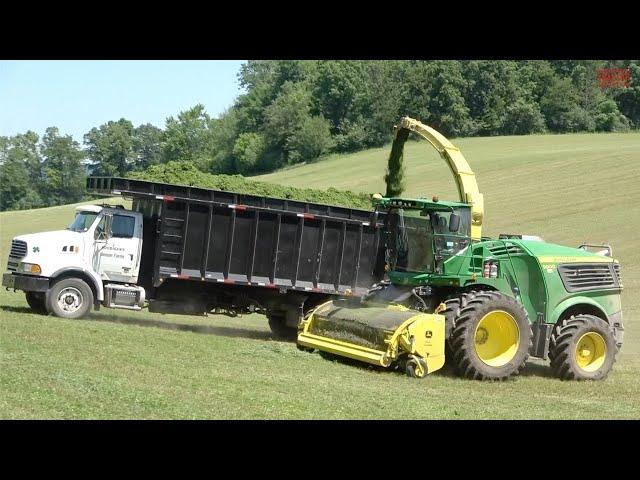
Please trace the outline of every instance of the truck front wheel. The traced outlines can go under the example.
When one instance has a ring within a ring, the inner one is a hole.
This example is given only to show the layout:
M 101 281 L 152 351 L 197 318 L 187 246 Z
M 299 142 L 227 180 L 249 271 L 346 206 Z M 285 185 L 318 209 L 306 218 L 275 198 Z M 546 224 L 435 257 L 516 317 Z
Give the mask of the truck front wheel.
M 90 310 L 94 302 L 93 293 L 90 287 L 83 280 L 76 278 L 64 278 L 53 285 L 46 293 L 46 306 L 49 311 L 55 315 L 62 318 L 75 319 L 85 316 Z
M 45 302 L 45 294 L 42 292 L 36 292 L 26 291 L 25 294 L 26 300 L 30 308 L 35 312 L 41 314 L 46 314 L 48 313 Z

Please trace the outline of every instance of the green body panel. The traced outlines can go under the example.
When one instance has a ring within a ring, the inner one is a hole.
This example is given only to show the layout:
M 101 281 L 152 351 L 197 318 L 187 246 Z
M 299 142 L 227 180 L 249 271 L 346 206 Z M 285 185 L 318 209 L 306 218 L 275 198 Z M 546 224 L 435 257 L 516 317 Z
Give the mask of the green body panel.
M 514 239 L 502 240 L 487 240 L 473 243 L 457 254 L 444 261 L 442 271 L 438 273 L 410 272 L 391 271 L 388 276 L 393 284 L 411 286 L 425 285 L 458 288 L 468 287 L 491 288 L 514 297 L 524 305 L 531 322 L 555 323 L 567 309 L 579 305 L 587 305 L 604 314 L 605 319 L 621 311 L 620 293 L 622 288 L 615 288 L 568 293 L 558 271 L 558 265 L 576 263 L 617 263 L 617 260 L 597 255 L 580 249 L 538 241 Z M 490 260 L 498 264 L 498 278 L 482 278 L 484 260 Z

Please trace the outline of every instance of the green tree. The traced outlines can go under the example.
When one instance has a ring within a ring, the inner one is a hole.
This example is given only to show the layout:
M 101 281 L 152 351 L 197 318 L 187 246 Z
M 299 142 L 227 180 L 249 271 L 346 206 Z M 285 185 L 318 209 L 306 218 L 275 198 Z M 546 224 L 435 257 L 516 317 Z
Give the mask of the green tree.
M 596 130 L 609 132 L 618 131 L 624 131 L 629 129 L 629 120 L 619 112 L 618 107 L 615 101 L 611 99 L 606 99 L 599 104 L 597 108 L 597 112 L 594 118 Z
M 541 100 L 540 105 L 541 110 L 545 117 L 548 128 L 553 131 L 558 132 L 569 132 L 595 128 L 594 124 L 589 125 L 589 114 L 579 106 L 579 94 L 569 78 L 554 78 Z
M 502 132 L 508 135 L 522 135 L 536 133 L 542 133 L 546 131 L 545 120 L 537 104 L 532 102 L 527 102 L 522 99 L 520 99 L 514 103 L 507 106 L 504 117 L 504 122 Z
M 207 171 L 211 165 L 213 150 L 213 143 L 212 128 L 214 123 L 201 103 L 190 109 L 179 113 L 176 119 L 172 116 L 167 119 L 164 134 L 163 149 L 165 161 L 185 160 L 193 162 L 201 171 Z
M 92 128 L 88 133 L 84 135 L 84 142 L 87 147 L 87 153 L 89 158 L 94 164 L 93 174 L 107 176 L 124 176 L 132 167 L 135 161 L 134 144 L 133 134 L 134 130 L 132 123 L 128 120 L 122 118 L 116 122 L 110 121 L 102 125 L 98 128 Z
M 235 161 L 235 169 L 238 173 L 245 174 L 256 171 L 259 162 L 266 149 L 266 142 L 263 136 L 258 133 L 243 133 L 238 136 L 233 150 L 233 154 Z
M 281 93 L 278 96 L 265 110 L 265 124 L 263 130 L 265 137 L 269 143 L 269 147 L 278 149 L 287 155 L 291 152 L 291 139 L 295 133 L 304 123 L 310 115 L 310 103 L 311 99 L 310 92 L 306 89 L 304 84 L 296 84 L 291 82 L 287 82 L 283 85 Z
M 0 211 L 32 208 L 40 205 L 40 201 L 29 177 L 29 173 L 25 159 L 13 146 L 13 138 L 7 137 L 0 137 Z
M 314 160 L 326 153 L 335 145 L 330 132 L 330 123 L 322 117 L 318 116 L 304 118 L 299 128 L 292 133 L 288 139 L 287 146 L 290 152 L 290 158 L 292 162 Z
M 29 177 L 30 182 L 34 190 L 39 191 L 43 180 L 42 159 L 39 153 L 38 148 L 39 137 L 34 131 L 28 131 L 25 133 L 14 136 L 11 140 L 12 150 L 12 154 L 17 156 L 25 162 Z
M 162 141 L 163 137 L 163 133 L 162 129 L 158 128 L 151 124 L 143 124 L 134 129 L 133 134 L 133 152 L 135 160 L 134 168 L 140 170 L 148 168 L 148 167 L 162 162 L 163 158 Z
M 465 93 L 465 100 L 471 116 L 477 124 L 477 135 L 496 135 L 505 130 L 507 108 L 528 95 L 523 87 L 520 76 L 517 62 L 511 61 L 475 61 L 462 62 L 462 76 L 467 82 L 466 87 L 461 83 Z
M 369 112 L 367 108 L 370 98 L 366 66 L 368 62 L 356 61 L 331 61 L 318 61 L 313 87 L 313 96 L 314 112 L 321 115 L 330 122 L 332 133 L 337 133 L 339 125 L 343 125 L 345 121 L 354 122 L 359 116 L 368 116 Z
M 212 147 L 213 150 L 211 160 L 210 171 L 214 173 L 237 173 L 233 152 L 236 141 L 239 135 L 239 115 L 237 109 L 231 108 L 224 112 L 219 119 L 212 119 L 211 123 Z
M 611 93 L 618 106 L 619 110 L 631 123 L 636 128 L 640 128 L 640 61 L 633 61 L 624 62 L 615 66 L 619 68 L 625 68 L 629 70 L 630 74 L 630 79 L 628 87 L 617 89 Z
M 61 136 L 57 127 L 48 127 L 42 139 L 41 152 L 44 159 L 44 167 L 45 177 L 44 188 L 47 193 L 45 201 L 49 205 L 57 205 L 78 202 L 83 199 L 85 189 L 86 169 L 82 162 L 84 155 L 78 143 L 69 135 Z

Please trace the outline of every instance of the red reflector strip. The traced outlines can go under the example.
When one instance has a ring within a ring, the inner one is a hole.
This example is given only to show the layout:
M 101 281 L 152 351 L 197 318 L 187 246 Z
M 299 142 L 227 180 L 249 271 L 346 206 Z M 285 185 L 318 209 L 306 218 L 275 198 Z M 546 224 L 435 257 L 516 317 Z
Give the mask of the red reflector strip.
M 223 283 L 230 284 L 234 284 L 235 282 L 235 280 L 231 279 L 225 279 Z
M 181 274 L 182 275 L 174 274 L 169 275 L 173 278 L 184 279 L 188 279 L 191 278 L 187 275 Z
M 247 209 L 247 207 L 246 205 L 236 204 L 231 204 L 227 206 L 232 209 L 243 211 Z
M 309 219 L 314 219 L 316 215 L 304 213 L 298 213 L 297 216 L 302 218 Z
M 267 288 L 277 288 L 277 285 L 272 283 L 269 283 L 265 285 Z
M 156 195 L 155 199 L 167 201 L 171 201 L 175 200 L 175 198 L 174 196 L 162 195 Z
M 312 291 L 315 292 L 320 292 L 323 291 L 319 288 L 313 288 Z

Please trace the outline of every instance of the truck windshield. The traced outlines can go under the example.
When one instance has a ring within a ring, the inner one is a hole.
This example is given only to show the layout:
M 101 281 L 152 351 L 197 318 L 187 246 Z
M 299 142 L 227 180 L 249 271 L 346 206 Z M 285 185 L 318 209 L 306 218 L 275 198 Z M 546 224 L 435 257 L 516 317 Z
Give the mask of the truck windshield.
M 91 226 L 96 218 L 98 214 L 93 212 L 86 212 L 78 212 L 74 220 L 66 229 L 71 230 L 77 232 L 84 232 L 88 230 Z
M 384 233 L 387 252 L 387 260 L 393 270 L 411 272 L 434 272 L 434 266 L 441 261 L 459 252 L 468 245 L 470 232 L 470 209 L 455 209 L 454 212 L 460 216 L 460 226 L 457 232 L 451 232 L 448 228 L 451 211 L 426 211 L 403 209 L 390 209 L 385 219 L 385 228 Z

